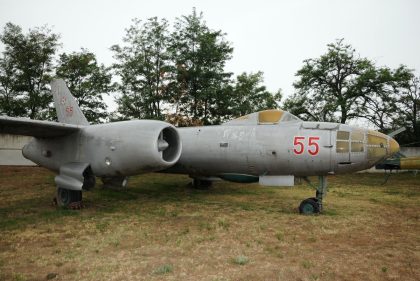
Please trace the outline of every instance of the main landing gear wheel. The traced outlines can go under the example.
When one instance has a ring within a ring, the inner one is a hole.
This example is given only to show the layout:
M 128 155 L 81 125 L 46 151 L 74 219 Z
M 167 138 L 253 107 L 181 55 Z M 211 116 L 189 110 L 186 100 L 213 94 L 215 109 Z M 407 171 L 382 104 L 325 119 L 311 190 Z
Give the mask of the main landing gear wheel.
M 316 214 L 320 212 L 319 205 L 316 199 L 317 198 L 309 198 L 302 201 L 299 207 L 299 211 L 300 213 L 305 215 Z
M 58 206 L 63 207 L 67 207 L 71 209 L 80 209 L 82 206 L 82 191 L 71 190 L 62 188 L 58 187 L 60 188 L 57 188 L 57 194 L 56 198 Z
M 322 212 L 323 206 L 323 199 L 326 195 L 327 191 L 327 183 L 326 176 L 319 176 L 319 184 L 317 188 L 316 186 L 316 197 L 309 198 L 302 201 L 299 207 L 299 211 L 301 214 L 308 215 L 318 214 L 318 213 Z M 311 185 L 310 181 L 309 184 Z

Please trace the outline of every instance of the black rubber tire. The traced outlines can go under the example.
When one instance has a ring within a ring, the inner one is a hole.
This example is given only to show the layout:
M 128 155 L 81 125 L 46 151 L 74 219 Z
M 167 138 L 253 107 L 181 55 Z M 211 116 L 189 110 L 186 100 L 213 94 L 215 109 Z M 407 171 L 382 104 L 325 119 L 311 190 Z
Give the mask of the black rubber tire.
M 82 201 L 82 191 L 78 191 L 61 188 L 57 188 L 57 194 L 56 198 L 57 200 L 57 204 L 62 207 L 68 207 L 71 203 L 78 202 Z
M 299 207 L 299 211 L 301 214 L 308 215 L 318 214 L 320 211 L 318 202 L 313 198 L 309 198 L 302 201 Z

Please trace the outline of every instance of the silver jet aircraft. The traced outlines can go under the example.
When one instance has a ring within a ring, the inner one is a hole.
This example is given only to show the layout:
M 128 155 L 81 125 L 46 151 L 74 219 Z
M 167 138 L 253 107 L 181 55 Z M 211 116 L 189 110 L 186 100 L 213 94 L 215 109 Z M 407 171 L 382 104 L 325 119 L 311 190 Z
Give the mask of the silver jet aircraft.
M 267 110 L 243 116 L 218 126 L 178 128 L 181 138 L 183 149 L 181 156 L 177 163 L 164 172 L 187 174 L 194 179 L 193 184 L 197 186 L 208 186 L 215 177 L 234 182 L 258 182 L 262 185 L 275 186 L 294 186 L 294 177 L 319 176 L 319 185 L 316 189 L 316 196 L 302 201 L 299 207 L 299 211 L 306 214 L 317 213 L 322 210 L 322 201 L 327 191 L 326 175 L 349 173 L 367 169 L 399 151 L 399 145 L 393 138 L 378 132 L 359 128 L 339 123 L 317 122 L 305 122 L 288 112 L 277 110 Z
M 258 182 L 262 185 L 273 186 L 293 186 L 295 177 L 319 176 L 320 181 L 316 191 L 316 196 L 302 201 L 299 207 L 300 212 L 306 214 L 319 213 L 322 209 L 322 201 L 326 193 L 326 175 L 354 172 L 366 169 L 399 151 L 399 145 L 394 139 L 381 133 L 337 123 L 315 122 L 305 122 L 290 113 L 279 110 L 268 110 L 250 114 L 217 126 L 178 128 L 162 121 L 140 120 L 94 125 L 89 125 L 63 81 L 57 79 L 51 83 L 59 123 L 6 117 L 0 117 L 0 133 L 7 133 L 34 136 L 34 139 L 23 148 L 23 155 L 34 162 L 58 173 L 55 179 L 57 186 L 57 201 L 63 207 L 81 202 L 83 190 L 87 190 L 95 186 L 95 176 L 101 177 L 104 182 L 122 186 L 126 184 L 126 176 L 155 171 L 189 174 L 195 186 L 209 186 L 212 180 L 219 179 L 237 182 Z

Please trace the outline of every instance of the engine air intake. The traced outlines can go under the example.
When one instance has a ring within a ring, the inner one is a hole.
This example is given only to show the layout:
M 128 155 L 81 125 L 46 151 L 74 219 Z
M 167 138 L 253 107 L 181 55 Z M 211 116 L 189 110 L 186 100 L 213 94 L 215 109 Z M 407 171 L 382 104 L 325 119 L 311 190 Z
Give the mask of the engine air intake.
M 175 128 L 169 127 L 165 127 L 161 132 L 158 139 L 157 144 L 158 151 L 161 152 L 162 158 L 164 161 L 169 162 L 174 162 L 178 160 L 181 151 L 179 135 L 176 130 Z

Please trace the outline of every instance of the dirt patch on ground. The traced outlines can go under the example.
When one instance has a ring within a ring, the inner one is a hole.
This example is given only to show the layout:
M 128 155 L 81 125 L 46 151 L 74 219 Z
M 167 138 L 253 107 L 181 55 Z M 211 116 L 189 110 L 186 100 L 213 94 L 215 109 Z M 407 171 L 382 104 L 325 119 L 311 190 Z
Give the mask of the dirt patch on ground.
M 411 173 L 392 176 L 386 185 L 382 185 L 383 176 L 363 174 L 329 177 L 329 195 L 325 202 L 325 213 L 318 216 L 302 216 L 297 213 L 299 201 L 313 196 L 314 191 L 305 184 L 291 189 L 262 188 L 257 185 L 244 185 L 220 182 L 209 190 L 193 190 L 187 187 L 188 177 L 157 174 L 148 174 L 131 179 L 129 189 L 122 191 L 114 191 L 97 188 L 84 194 L 85 208 L 79 211 L 58 209 L 51 204 L 55 189 L 53 181 L 54 175 L 43 168 L 29 167 L 24 168 L 0 167 L 0 280 L 259 280 L 420 280 L 420 176 L 414 177 Z

